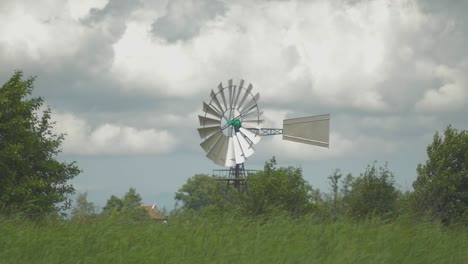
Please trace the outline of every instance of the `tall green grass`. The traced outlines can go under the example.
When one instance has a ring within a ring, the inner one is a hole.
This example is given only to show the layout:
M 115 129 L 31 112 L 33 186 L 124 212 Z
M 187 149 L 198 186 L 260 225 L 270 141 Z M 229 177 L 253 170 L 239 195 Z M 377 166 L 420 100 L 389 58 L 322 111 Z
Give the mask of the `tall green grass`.
M 66 221 L 54 221 L 46 223 L 38 223 L 17 219 L 0 219 L 0 263 L 202 263 L 442 263 L 468 263 L 468 231 L 467 227 L 448 228 L 434 224 L 413 223 L 401 220 L 391 223 L 382 223 L 378 221 L 370 221 L 358 223 L 345 221 L 325 224 L 318 224 L 314 219 L 305 217 L 300 219 L 276 218 L 269 221 L 228 218 L 218 220 L 198 218 L 188 220 L 175 220 L 167 224 L 159 223 L 126 223 L 121 221 L 101 220 L 85 223 Z

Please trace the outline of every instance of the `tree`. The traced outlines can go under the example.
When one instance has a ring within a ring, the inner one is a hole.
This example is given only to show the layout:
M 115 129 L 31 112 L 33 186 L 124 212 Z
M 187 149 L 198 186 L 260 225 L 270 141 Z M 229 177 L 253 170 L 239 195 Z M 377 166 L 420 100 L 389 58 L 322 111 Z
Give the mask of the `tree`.
M 335 221 L 338 213 L 338 208 L 339 188 L 339 181 L 342 177 L 342 175 L 339 169 L 337 169 L 333 172 L 334 173 L 327 178 L 330 180 L 330 186 L 333 192 L 332 205 L 333 214 Z
M 347 203 L 349 207 L 349 213 L 354 216 L 360 217 L 365 217 L 370 215 L 381 216 L 392 213 L 394 212 L 399 192 L 394 185 L 394 174 L 388 170 L 387 164 L 383 167 L 376 167 L 376 162 L 373 164 L 368 166 L 365 172 L 358 177 L 354 178 L 351 176 L 346 177 L 351 181 L 351 190 L 346 190 L 347 194 L 343 198 Z
M 205 174 L 196 174 L 196 175 L 188 179 L 186 183 L 176 192 L 175 197 L 176 200 L 182 202 L 185 209 L 199 210 L 206 207 L 210 205 L 214 205 L 217 200 L 217 194 L 219 191 L 219 184 L 214 178 L 209 176 Z
M 121 199 L 114 195 L 110 195 L 112 196 L 107 200 L 106 204 L 103 208 L 103 209 L 102 213 L 107 214 L 117 214 L 122 210 L 123 206 L 123 202 Z
M 278 214 L 286 214 L 294 216 L 301 215 L 308 213 L 315 209 L 315 205 L 311 202 L 314 194 L 312 187 L 302 178 L 302 169 L 293 167 L 283 168 L 277 168 L 275 156 L 270 161 L 266 162 L 263 171 L 255 174 L 249 175 L 247 179 L 249 192 L 244 197 L 241 211 L 250 216 L 263 215 L 268 216 Z
M 207 175 L 199 174 L 191 178 L 180 188 L 175 197 L 177 201 L 183 202 L 183 207 L 173 212 L 173 215 L 183 215 L 184 210 L 191 210 L 205 213 L 222 215 L 226 213 L 230 214 L 232 213 L 247 216 L 255 216 L 262 215 L 267 217 L 276 215 L 285 214 L 293 216 L 303 215 L 316 209 L 316 202 L 321 201 L 321 196 L 319 191 L 314 189 L 303 179 L 301 168 L 287 167 L 289 168 L 277 168 L 274 156 L 271 160 L 265 163 L 264 171 L 247 175 L 248 191 L 238 193 L 236 188 L 232 188 L 228 189 L 225 182 L 218 181 L 214 178 Z
M 12 77 L 0 88 L 0 213 L 9 214 L 20 212 L 31 217 L 57 212 L 70 206 L 66 198 L 74 192 L 74 187 L 66 182 L 77 176 L 81 172 L 74 162 L 70 163 L 57 161 L 56 157 L 60 152 L 59 148 L 64 138 L 64 134 L 55 134 L 52 130 L 54 124 L 51 120 L 51 112 L 49 108 L 42 111 L 43 99 L 39 97 L 31 97 L 35 78 L 23 79 L 22 71 L 16 71 Z
M 96 216 L 96 208 L 94 204 L 94 203 L 88 201 L 87 198 L 87 192 L 79 194 L 76 200 L 76 204 L 72 210 L 72 219 L 81 221 L 86 220 L 92 217 Z
M 418 177 L 413 184 L 414 192 L 411 198 L 411 203 L 416 212 L 421 214 L 428 215 L 435 219 L 437 218 L 445 223 L 456 221 L 468 213 L 468 132 L 465 130 L 459 132 L 450 126 L 445 129 L 443 136 L 436 132 L 434 136 L 433 141 L 427 148 L 428 159 L 424 165 L 419 164 L 417 168 Z
M 142 198 L 141 198 L 140 194 L 137 193 L 135 188 L 131 188 L 125 194 L 122 198 L 112 195 L 108 200 L 102 211 L 102 215 L 106 216 L 110 216 L 119 217 L 132 220 L 141 220 L 149 218 L 148 214 L 144 209 L 140 207 Z

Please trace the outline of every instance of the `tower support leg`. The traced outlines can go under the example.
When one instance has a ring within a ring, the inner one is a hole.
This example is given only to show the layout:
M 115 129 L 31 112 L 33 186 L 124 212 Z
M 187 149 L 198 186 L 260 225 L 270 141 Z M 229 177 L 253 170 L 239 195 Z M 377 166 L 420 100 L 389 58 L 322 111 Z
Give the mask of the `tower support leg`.
M 230 167 L 229 174 L 227 182 L 227 186 L 228 188 L 232 187 L 236 188 L 238 192 L 248 191 L 247 190 L 246 174 L 243 162 L 242 164 L 237 164 L 234 166 Z

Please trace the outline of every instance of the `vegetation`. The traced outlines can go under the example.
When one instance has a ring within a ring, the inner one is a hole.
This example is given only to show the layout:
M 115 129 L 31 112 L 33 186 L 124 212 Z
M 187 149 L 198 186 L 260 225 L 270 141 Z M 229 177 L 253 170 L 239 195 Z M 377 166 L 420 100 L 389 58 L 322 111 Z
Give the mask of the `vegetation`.
M 62 209 L 68 208 L 70 204 L 67 201 L 68 196 L 74 192 L 74 187 L 66 182 L 77 176 L 81 170 L 73 163 L 60 162 L 55 158 L 60 151 L 59 147 L 65 135 L 53 133 L 52 128 L 54 124 L 50 119 L 51 112 L 48 108 L 42 111 L 43 99 L 39 97 L 31 98 L 34 78 L 24 79 L 21 71 L 17 71 L 0 89 L 0 214 L 9 215 L 20 213 L 29 217 L 36 217 L 51 214 L 56 214 Z
M 85 221 L 88 219 L 95 217 L 97 215 L 97 211 L 95 206 L 94 203 L 88 201 L 87 198 L 87 194 L 86 192 L 78 195 L 74 206 L 71 212 L 72 216 L 72 220 Z
M 175 195 L 175 199 L 183 204 L 183 209 L 199 210 L 205 207 L 215 204 L 217 198 L 217 194 L 221 186 L 214 178 L 208 175 L 202 174 L 198 174 L 193 177 L 188 179 L 186 183 L 178 190 Z
M 302 178 L 302 169 L 293 167 L 283 168 L 277 168 L 274 156 L 271 160 L 265 163 L 264 170 L 247 176 L 248 186 L 248 192 L 242 192 L 238 193 L 236 189 L 232 188 L 227 191 L 225 182 L 216 180 L 215 178 L 207 175 L 196 175 L 192 178 L 188 179 L 187 183 L 183 185 L 175 195 L 176 200 L 183 203 L 182 210 L 176 211 L 179 215 L 183 210 L 191 212 L 196 211 L 200 213 L 215 214 L 234 214 L 251 217 L 262 216 L 271 217 L 281 215 L 299 216 L 312 212 L 316 206 L 313 201 L 314 189 Z
M 349 214 L 360 218 L 370 216 L 368 215 L 378 216 L 382 216 L 391 214 L 395 212 L 397 199 L 399 194 L 394 185 L 394 178 L 393 173 L 388 170 L 387 166 L 376 168 L 376 162 L 372 166 L 368 166 L 365 172 L 355 179 L 350 180 L 351 189 L 346 191 L 346 193 L 343 197 L 349 207 L 348 212 Z
M 168 224 L 160 223 L 129 223 L 108 219 L 86 223 L 63 221 L 40 224 L 28 221 L 0 219 L 0 262 L 5 263 L 208 263 L 386 263 L 468 263 L 468 228 L 451 229 L 437 224 L 425 223 L 414 224 L 403 219 L 390 223 L 384 223 L 374 220 L 359 222 L 342 221 L 331 223 L 318 223 L 314 217 L 293 218 L 277 217 L 265 222 L 263 219 L 239 218 L 207 218 L 193 217 L 189 219 L 183 218 L 170 220 Z
M 134 221 L 140 221 L 149 220 L 148 212 L 144 209 L 139 207 L 142 199 L 139 193 L 137 193 L 135 188 L 130 188 L 128 192 L 121 198 L 112 195 L 108 200 L 102 211 L 101 216 L 106 217 L 118 218 L 118 219 Z
M 330 181 L 331 195 L 313 189 L 303 178 L 301 168 L 277 168 L 275 157 L 265 163 L 264 171 L 247 176 L 248 193 L 238 193 L 234 190 L 228 191 L 217 183 L 215 179 L 207 175 L 197 175 L 189 180 L 176 194 L 176 199 L 184 204 L 173 216 L 180 216 L 186 213 L 204 215 L 216 214 L 222 215 L 227 212 L 231 215 L 250 217 L 262 216 L 267 219 L 278 216 L 285 215 L 298 217 L 312 215 L 324 221 L 336 221 L 340 219 L 364 220 L 371 218 L 391 220 L 403 215 L 415 216 L 421 221 L 441 222 L 445 224 L 468 224 L 468 131 L 459 132 L 450 126 L 445 129 L 443 137 L 436 133 L 433 141 L 427 148 L 428 158 L 426 164 L 417 166 L 418 177 L 414 184 L 415 191 L 411 193 L 401 193 L 395 186 L 394 175 L 389 169 L 387 164 L 379 167 L 377 162 L 372 163 L 358 177 L 349 174 L 344 177 L 338 168 L 328 177 Z
M 461 221 L 468 222 L 468 131 L 463 131 L 459 132 L 450 126 L 445 131 L 443 136 L 436 133 L 432 142 L 427 148 L 428 159 L 425 165 L 419 164 L 417 168 L 418 176 L 417 180 L 413 183 L 414 191 L 411 201 L 414 209 L 417 213 L 424 215 L 428 215 L 433 219 L 439 219 L 446 223 Z

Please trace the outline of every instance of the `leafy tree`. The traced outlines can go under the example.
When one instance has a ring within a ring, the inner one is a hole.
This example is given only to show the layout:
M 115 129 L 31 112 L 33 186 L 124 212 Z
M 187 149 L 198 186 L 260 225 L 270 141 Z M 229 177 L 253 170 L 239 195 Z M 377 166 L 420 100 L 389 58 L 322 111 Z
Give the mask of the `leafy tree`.
M 132 209 L 137 207 L 141 205 L 142 198 L 141 198 L 140 194 L 137 193 L 135 188 L 130 188 L 128 192 L 126 193 L 125 194 L 122 200 L 123 208 L 123 210 L 128 209 Z
M 77 176 L 81 172 L 74 162 L 70 163 L 57 161 L 56 157 L 60 152 L 59 148 L 64 138 L 63 134 L 54 134 L 52 128 L 55 123 L 51 121 L 51 112 L 49 108 L 40 112 L 44 100 L 39 97 L 31 97 L 35 78 L 23 79 L 22 71 L 16 71 L 12 77 L 0 88 L 0 212 L 7 214 L 19 212 L 31 217 L 58 212 L 69 207 L 66 197 L 74 192 L 74 187 L 66 182 Z
M 338 209 L 339 189 L 339 182 L 342 177 L 342 175 L 339 169 L 336 169 L 333 174 L 328 177 L 328 178 L 330 181 L 330 186 L 332 190 L 333 193 L 332 204 L 334 218 L 336 219 L 338 213 Z
M 96 208 L 94 204 L 94 203 L 88 201 L 87 198 L 87 192 L 79 194 L 76 200 L 76 204 L 72 210 L 72 219 L 81 221 L 86 220 L 92 217 L 96 216 Z
M 148 219 L 148 213 L 142 208 L 140 208 L 142 197 L 137 193 L 135 188 L 131 188 L 125 194 L 122 198 L 112 195 L 108 200 L 106 204 L 103 208 L 102 214 L 106 216 L 120 217 L 132 220 L 139 220 Z
M 122 211 L 123 206 L 123 202 L 121 199 L 114 195 L 110 195 L 112 196 L 107 200 L 106 204 L 103 208 L 103 212 L 101 213 L 108 214 L 117 214 Z
M 183 208 L 188 209 L 199 210 L 205 207 L 215 204 L 218 198 L 219 187 L 219 183 L 212 177 L 205 174 L 198 174 L 188 180 L 178 191 L 175 195 L 175 199 L 183 203 Z
M 436 218 L 446 223 L 456 221 L 465 215 L 468 219 L 468 132 L 464 130 L 460 132 L 450 126 L 445 129 L 443 136 L 436 132 L 434 136 L 433 141 L 427 148 L 428 159 L 424 165 L 419 164 L 417 168 L 418 177 L 413 184 L 414 190 L 411 201 L 414 209 L 419 213 L 428 215 L 435 219 Z
M 341 195 L 344 197 L 346 197 L 349 193 L 351 189 L 352 183 L 354 180 L 354 178 L 351 173 L 348 173 L 345 178 L 343 178 L 341 182 L 342 182 Z
M 387 164 L 383 167 L 377 167 L 375 162 L 372 166 L 368 166 L 365 172 L 356 178 L 349 177 L 352 181 L 350 190 L 347 190 L 347 194 L 344 198 L 350 208 L 349 213 L 354 216 L 361 217 L 365 217 L 371 215 L 381 216 L 394 212 L 399 192 L 394 185 L 394 174 L 388 170 Z
M 199 174 L 189 179 L 176 194 L 175 199 L 183 203 L 183 207 L 174 211 L 172 215 L 183 215 L 183 210 L 192 210 L 201 212 L 221 215 L 227 213 L 231 213 L 249 216 L 254 216 L 261 215 L 270 216 L 282 214 L 287 214 L 295 216 L 310 212 L 316 207 L 315 202 L 321 201 L 321 196 L 319 190 L 313 190 L 311 186 L 302 178 L 302 170 L 299 168 L 277 168 L 274 156 L 270 161 L 265 163 L 264 171 L 253 174 L 247 175 L 248 192 L 239 194 L 235 188 L 227 189 L 225 183 L 218 181 L 214 178 L 207 175 Z
M 244 197 L 242 207 L 242 211 L 246 214 L 251 216 L 262 215 L 288 214 L 293 216 L 305 214 L 312 211 L 316 206 L 311 202 L 315 194 L 311 186 L 303 179 L 301 168 L 287 167 L 289 168 L 276 168 L 276 159 L 273 157 L 270 161 L 266 162 L 264 167 L 264 171 L 253 174 L 248 176 L 248 187 L 249 191 Z

